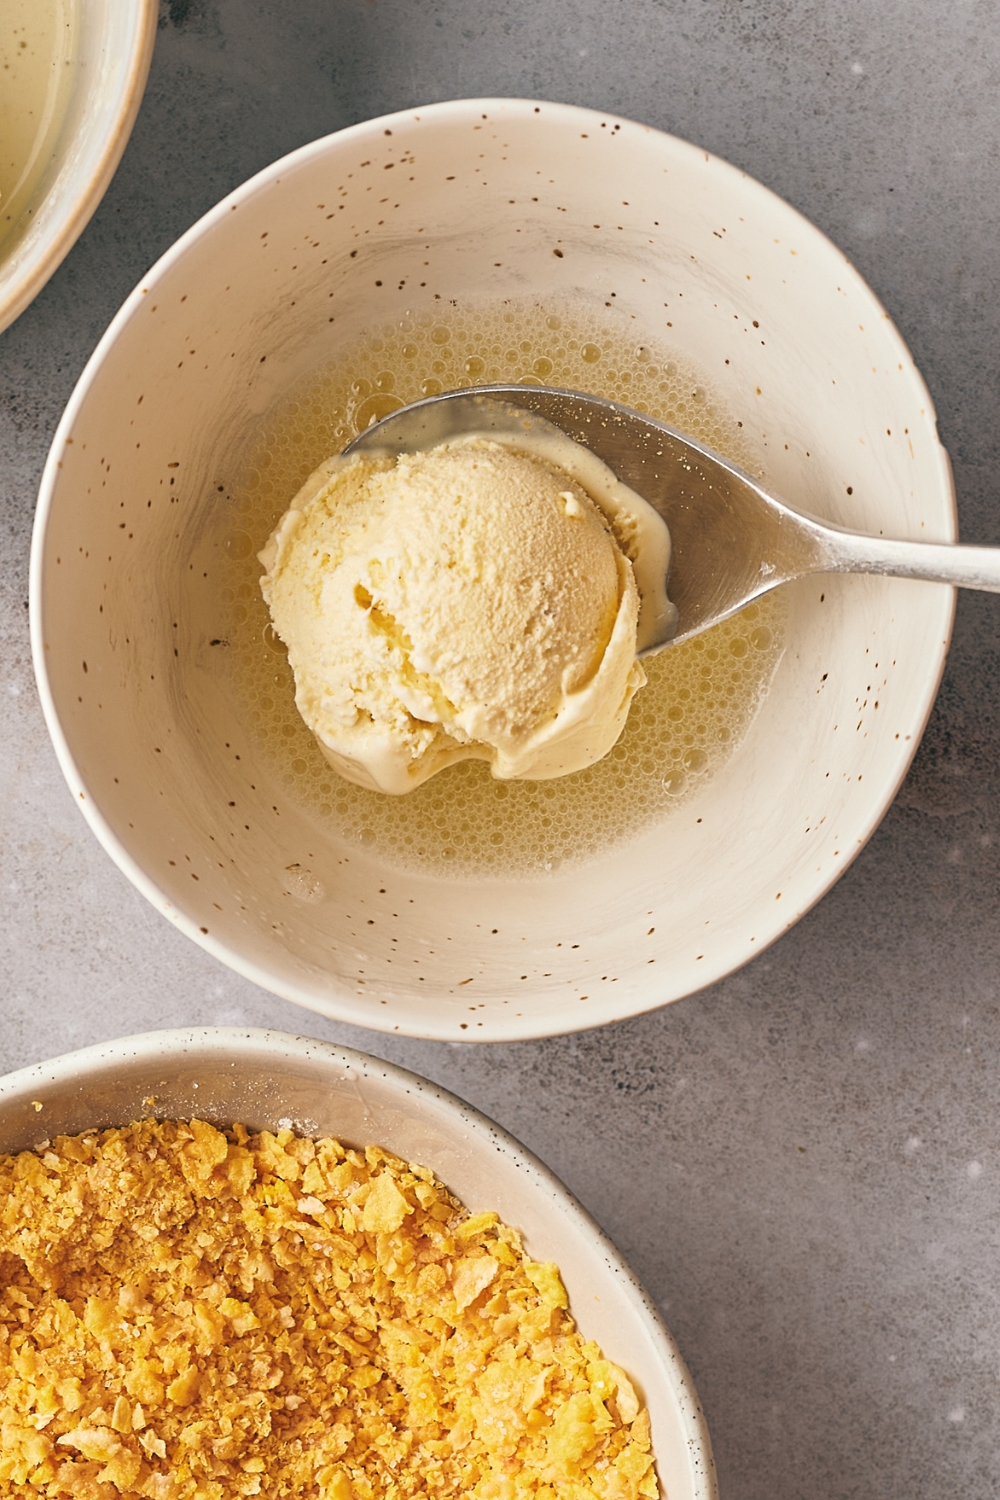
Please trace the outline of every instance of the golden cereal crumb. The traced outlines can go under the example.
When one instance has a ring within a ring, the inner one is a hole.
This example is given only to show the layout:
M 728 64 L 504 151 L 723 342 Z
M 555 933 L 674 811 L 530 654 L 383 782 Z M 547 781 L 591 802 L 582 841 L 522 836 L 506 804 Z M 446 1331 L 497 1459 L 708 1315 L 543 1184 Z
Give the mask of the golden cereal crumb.
M 240 1124 L 225 1133 L 204 1122 L 145 1122 L 53 1140 L 41 1151 L 0 1158 L 0 1496 L 54 1500 L 219 1500 L 258 1495 L 336 1500 L 466 1500 L 657 1500 L 648 1415 L 627 1376 L 575 1330 L 557 1267 L 524 1259 L 518 1234 L 490 1212 L 470 1216 L 429 1171 L 373 1146 L 361 1151 L 283 1131 L 250 1136 Z

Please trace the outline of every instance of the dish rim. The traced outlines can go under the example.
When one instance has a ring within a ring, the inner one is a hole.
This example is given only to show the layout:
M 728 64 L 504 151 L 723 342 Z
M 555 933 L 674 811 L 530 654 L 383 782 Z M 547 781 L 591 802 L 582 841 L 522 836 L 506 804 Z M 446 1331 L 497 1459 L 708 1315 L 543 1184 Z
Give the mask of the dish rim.
M 5 291 L 0 259 L 0 334 L 16 321 L 52 277 L 80 236 L 104 197 L 130 138 L 144 94 L 152 59 L 158 25 L 158 0 L 128 0 L 137 11 L 135 40 L 126 71 L 121 81 L 117 106 L 109 119 L 84 188 L 77 192 L 66 216 L 42 243 L 38 255 L 26 264 L 20 275 L 13 278 Z

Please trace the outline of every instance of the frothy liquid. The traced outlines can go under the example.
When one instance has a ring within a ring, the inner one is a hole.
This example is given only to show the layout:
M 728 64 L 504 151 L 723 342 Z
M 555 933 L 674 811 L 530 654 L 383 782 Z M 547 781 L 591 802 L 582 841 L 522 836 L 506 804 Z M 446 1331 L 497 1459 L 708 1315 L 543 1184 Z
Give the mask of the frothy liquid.
M 295 709 L 293 676 L 260 594 L 257 553 L 303 482 L 322 460 L 339 451 L 370 422 L 420 397 L 476 383 L 503 381 L 558 385 L 622 401 L 673 425 L 735 460 L 743 459 L 737 423 L 713 403 L 695 374 L 664 348 L 638 341 L 630 319 L 598 309 L 541 307 L 527 301 L 452 307 L 382 327 L 345 352 L 333 369 L 303 385 L 273 418 L 233 498 L 235 525 L 223 595 L 228 607 L 228 660 L 251 733 L 292 797 L 306 804 L 332 833 L 394 864 L 441 875 L 523 877 L 593 857 L 665 819 L 732 754 L 756 712 L 782 652 L 783 607 L 774 593 L 701 636 L 646 661 L 648 684 L 635 697 L 624 733 L 607 758 L 580 772 L 545 782 L 496 782 L 483 762 L 467 761 L 449 768 L 406 796 L 394 797 L 359 788 L 333 773 Z
M 0 241 L 4 240 L 30 212 L 33 193 L 50 159 L 69 96 L 75 41 L 76 0 L 4 0 L 0 10 Z

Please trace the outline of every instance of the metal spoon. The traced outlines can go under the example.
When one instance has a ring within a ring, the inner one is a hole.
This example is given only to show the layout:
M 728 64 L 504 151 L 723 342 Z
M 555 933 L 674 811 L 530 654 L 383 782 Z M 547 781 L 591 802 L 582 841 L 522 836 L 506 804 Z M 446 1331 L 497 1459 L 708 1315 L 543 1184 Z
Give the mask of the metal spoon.
M 678 610 L 676 629 L 639 652 L 644 657 L 698 634 L 783 582 L 814 573 L 872 573 L 920 579 L 1000 593 L 1000 549 L 893 540 L 850 532 L 800 512 L 769 493 L 742 469 L 662 422 L 613 402 L 576 392 L 531 385 L 491 385 L 433 396 L 389 414 L 350 443 L 345 452 L 414 452 L 471 431 L 497 431 L 513 435 L 551 424 L 592 451 L 662 515 L 669 529 L 673 546 L 668 591 Z

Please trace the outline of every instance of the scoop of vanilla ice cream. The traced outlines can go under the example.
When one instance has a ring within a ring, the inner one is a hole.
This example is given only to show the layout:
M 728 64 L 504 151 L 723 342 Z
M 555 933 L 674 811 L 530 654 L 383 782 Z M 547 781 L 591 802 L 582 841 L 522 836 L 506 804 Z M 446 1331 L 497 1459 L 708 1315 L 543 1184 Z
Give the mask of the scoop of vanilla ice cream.
M 266 572 L 260 583 L 277 633 L 287 645 L 299 711 L 334 768 L 352 782 L 390 793 L 408 792 L 450 763 L 472 757 L 488 760 L 496 778 L 545 779 L 578 770 L 605 756 L 622 732 L 632 696 L 646 678 L 635 656 L 639 597 L 632 568 L 599 508 L 565 471 L 533 455 L 475 436 L 402 457 L 356 455 L 328 460 L 308 479 L 259 556 Z

